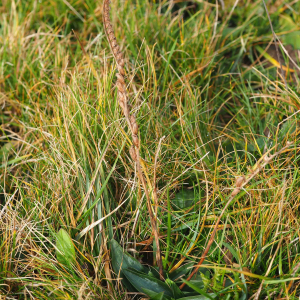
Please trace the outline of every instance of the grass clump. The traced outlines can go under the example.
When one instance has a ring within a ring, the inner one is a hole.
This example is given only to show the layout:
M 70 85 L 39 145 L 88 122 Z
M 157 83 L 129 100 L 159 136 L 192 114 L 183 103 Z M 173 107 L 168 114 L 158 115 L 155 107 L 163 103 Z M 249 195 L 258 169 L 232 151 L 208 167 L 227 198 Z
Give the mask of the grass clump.
M 155 281 L 166 292 L 161 296 L 177 299 L 199 295 L 211 299 L 298 299 L 299 295 L 299 142 L 299 59 L 296 54 L 299 48 L 293 36 L 299 34 L 299 3 L 266 2 L 275 33 L 283 44 L 278 57 L 272 54 L 273 37 L 262 1 L 249 1 L 244 5 L 226 2 L 223 9 L 215 3 L 202 2 L 192 6 L 187 2 L 177 4 L 172 1 L 113 1 L 110 15 L 117 40 L 124 55 L 125 76 L 130 107 L 138 125 L 140 162 L 145 182 L 138 175 L 137 165 L 130 154 L 132 144 L 131 129 L 119 105 L 115 84 L 115 63 L 104 33 L 102 1 L 4 1 L 0 5 L 0 169 L 0 295 L 9 299 L 121 299 L 161 297 L 141 288 L 143 280 Z M 149 196 L 158 232 L 164 279 L 160 284 L 156 268 L 158 248 L 150 222 L 145 190 L 149 191 Z M 212 243 L 200 268 L 190 281 L 186 281 L 198 263 L 210 239 Z M 125 271 L 117 262 L 120 257 L 129 265 Z M 62 234 L 67 248 L 56 242 Z M 131 285 L 139 277 L 140 285 Z M 278 69 L 281 60 L 283 72 Z

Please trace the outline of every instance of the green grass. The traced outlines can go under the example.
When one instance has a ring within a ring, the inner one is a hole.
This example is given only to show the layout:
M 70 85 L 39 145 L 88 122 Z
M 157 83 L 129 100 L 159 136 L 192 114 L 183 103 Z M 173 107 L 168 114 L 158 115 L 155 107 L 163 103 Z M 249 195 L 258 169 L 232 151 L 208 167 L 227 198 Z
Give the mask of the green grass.
M 248 174 L 267 148 L 274 154 L 290 140 L 294 145 L 278 156 L 249 183 L 228 208 L 205 262 L 206 271 L 196 276 L 203 284 L 201 291 L 206 294 L 219 293 L 220 299 L 249 299 L 259 291 L 259 299 L 298 299 L 300 295 L 299 202 L 299 133 L 300 83 L 297 71 L 285 73 L 287 85 L 280 76 L 280 70 L 259 49 L 266 49 L 273 37 L 263 2 L 251 0 L 233 7 L 233 3 L 226 2 L 224 11 L 214 2 L 199 2 L 196 10 L 188 10 L 185 1 L 172 6 L 172 1 L 116 1 L 112 3 L 111 15 L 117 39 L 124 51 L 129 97 L 140 128 L 141 154 L 149 190 L 158 187 L 159 206 L 154 208 L 157 213 L 164 268 L 171 273 L 188 262 L 191 266 L 197 263 L 210 237 L 214 224 L 235 186 L 235 177 Z M 110 239 L 115 238 L 125 250 L 145 264 L 156 266 L 152 232 L 144 193 L 137 179 L 135 165 L 129 156 L 130 134 L 116 98 L 115 77 L 115 64 L 104 33 L 102 21 L 102 1 L 33 1 L 3 0 L 0 4 L 0 277 L 0 298 L 7 299 L 131 299 L 132 295 L 116 278 L 111 262 Z M 267 4 L 275 32 L 285 45 L 298 47 L 290 32 L 299 34 L 300 2 L 293 2 L 287 7 L 283 1 Z M 56 236 L 61 227 L 71 235 L 77 257 L 69 264 L 62 263 L 56 254 Z M 87 231 L 86 227 L 102 218 L 102 222 Z M 158 163 L 153 163 L 162 137 Z M 288 67 L 288 57 L 282 51 L 285 61 Z M 267 127 L 270 133 L 269 139 L 264 133 Z M 158 180 L 153 182 L 155 167 Z M 233 285 L 225 291 L 225 283 Z

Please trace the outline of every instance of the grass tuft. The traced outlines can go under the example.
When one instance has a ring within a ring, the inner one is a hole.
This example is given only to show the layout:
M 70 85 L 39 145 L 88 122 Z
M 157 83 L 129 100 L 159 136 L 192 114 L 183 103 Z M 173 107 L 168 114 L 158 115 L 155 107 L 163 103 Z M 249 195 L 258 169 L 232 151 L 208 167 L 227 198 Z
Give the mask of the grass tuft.
M 217 3 L 203 2 L 193 5 L 187 1 L 112 1 L 111 22 L 124 57 L 124 74 L 129 105 L 138 125 L 139 153 L 146 185 L 141 184 L 136 164 L 130 154 L 132 131 L 119 105 L 115 83 L 116 64 L 104 32 L 102 1 L 34 1 L 3 0 L 0 4 L 0 280 L 0 299 L 132 299 L 147 296 L 129 290 L 115 273 L 111 260 L 110 242 L 113 237 L 128 253 L 144 265 L 157 267 L 157 246 L 149 220 L 149 211 L 145 191 L 148 190 L 156 220 L 163 269 L 173 276 L 185 271 L 188 276 L 198 263 L 210 239 L 211 243 L 204 261 L 196 275 L 182 291 L 198 290 L 212 298 L 216 294 L 223 299 L 298 299 L 300 295 L 299 280 L 300 265 L 299 248 L 299 81 L 299 2 L 265 2 L 273 28 L 280 41 L 279 56 L 274 54 L 273 35 L 265 8 L 261 1 L 251 0 L 244 4 L 224 1 L 224 9 Z M 66 263 L 57 256 L 57 236 L 61 229 L 71 238 L 76 256 Z M 188 282 L 185 276 L 175 280 L 175 286 Z M 245 176 L 259 170 L 254 176 Z

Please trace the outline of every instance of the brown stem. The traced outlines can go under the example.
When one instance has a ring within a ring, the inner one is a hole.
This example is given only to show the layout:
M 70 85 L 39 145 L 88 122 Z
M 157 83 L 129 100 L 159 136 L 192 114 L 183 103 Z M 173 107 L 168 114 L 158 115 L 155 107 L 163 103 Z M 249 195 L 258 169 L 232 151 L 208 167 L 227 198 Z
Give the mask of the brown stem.
M 130 116 L 130 108 L 128 104 L 128 97 L 126 91 L 126 86 L 124 78 L 125 73 L 124 66 L 124 62 L 123 55 L 117 42 L 110 19 L 109 10 L 110 12 L 110 0 L 104 0 L 103 9 L 103 21 L 106 35 L 108 40 L 117 65 L 118 74 L 116 74 L 117 78 L 116 84 L 118 91 L 118 101 L 130 129 L 132 138 L 133 144 L 129 151 L 132 158 L 136 163 L 138 172 L 138 177 L 141 182 L 145 192 L 147 201 L 147 205 L 151 224 L 157 248 L 156 256 L 157 262 L 159 269 L 160 277 L 163 281 L 163 268 L 160 249 L 159 240 L 159 235 L 154 214 L 153 214 L 151 202 L 149 193 L 143 173 L 141 168 L 140 159 L 140 142 L 138 136 L 138 126 L 135 117 L 132 113 Z

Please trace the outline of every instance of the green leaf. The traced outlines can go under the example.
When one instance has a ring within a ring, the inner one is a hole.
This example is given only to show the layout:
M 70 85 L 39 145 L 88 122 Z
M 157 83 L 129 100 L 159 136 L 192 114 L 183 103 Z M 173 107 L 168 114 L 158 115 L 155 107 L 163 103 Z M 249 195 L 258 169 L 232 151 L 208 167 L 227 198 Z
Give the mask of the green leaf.
M 223 242 L 223 246 L 225 246 L 237 261 L 239 261 L 239 257 L 237 253 L 233 247 L 229 244 L 225 242 Z
M 284 45 L 291 45 L 296 50 L 300 50 L 300 31 L 294 31 L 292 32 L 291 32 L 282 36 L 282 41 Z
M 141 265 L 141 263 L 136 259 L 130 255 L 126 252 L 123 252 L 123 248 L 120 246 L 116 240 L 112 239 L 111 242 L 112 265 L 115 273 L 122 278 L 123 278 L 123 282 L 127 289 L 131 291 L 135 291 L 135 289 L 133 285 L 128 281 L 123 273 L 124 269 L 130 268 L 130 267 L 138 271 L 145 273 L 147 272 L 147 269 Z
M 9 142 L 5 144 L 3 144 L 5 145 L 0 148 L 0 158 L 8 153 L 9 153 L 9 151 L 13 148 L 13 144 Z M 2 164 L 1 168 L 3 166 Z
M 6 167 L 13 164 L 20 162 L 18 161 L 22 161 L 26 158 L 31 156 L 31 154 L 27 154 L 25 155 L 24 155 L 20 157 L 10 160 L 1 165 L 0 164 L 0 168 Z
M 175 208 L 186 209 L 190 207 L 194 204 L 195 194 L 194 195 L 194 190 L 189 190 L 185 189 L 183 190 L 182 190 L 176 194 L 174 199 L 172 201 L 173 206 L 175 206 Z
M 197 296 L 190 296 L 177 299 L 178 300 L 204 300 L 215 299 L 211 297 L 215 297 L 216 295 L 217 294 L 210 293 L 206 295 L 210 296 L 209 297 L 201 295 Z
M 69 235 L 64 229 L 60 229 L 56 236 L 56 253 L 57 259 L 60 263 L 69 265 L 75 261 L 75 249 L 72 240 Z
M 124 269 L 131 268 L 137 271 L 144 272 L 145 274 L 148 270 L 136 259 L 126 252 L 124 252 L 122 247 L 120 246 L 116 240 L 112 239 L 111 242 L 112 259 L 112 263 L 114 271 L 118 274 L 121 268 L 121 272 Z
M 182 292 L 176 284 L 175 282 L 170 279 L 166 279 L 165 283 L 169 286 L 172 291 L 173 295 L 174 298 L 176 299 L 184 296 L 183 292 Z
M 279 25 L 281 26 L 281 30 L 286 31 L 292 30 L 296 28 L 297 28 L 297 26 L 290 16 L 286 15 L 282 15 L 279 19 Z
M 242 290 L 241 297 L 240 295 L 239 300 L 246 300 L 247 298 L 247 293 L 246 293 L 243 291 Z
M 186 275 L 191 269 L 194 264 L 193 262 L 189 262 L 191 263 L 187 263 L 182 266 L 171 273 L 169 274 L 169 278 L 174 281 L 180 277 Z
M 250 144 L 248 146 L 248 151 L 252 152 L 261 150 L 261 152 L 264 148 L 266 144 L 266 141 L 267 139 L 263 137 L 259 137 L 261 138 L 256 139 L 256 143 Z
M 149 269 L 147 273 L 149 276 L 154 277 L 158 279 L 160 279 L 159 267 L 158 269 L 158 267 L 148 266 Z M 164 278 L 168 277 L 167 276 L 166 272 L 164 270 L 163 273 Z
M 151 298 L 148 300 L 164 300 L 164 292 L 158 293 L 156 293 L 152 291 L 147 289 L 143 289 L 144 293 L 148 295 Z
M 140 292 L 148 293 L 145 291 L 147 290 L 151 290 L 152 292 L 159 293 L 163 292 L 164 294 L 164 299 L 171 299 L 173 295 L 172 291 L 167 284 L 153 277 L 149 276 L 142 272 L 137 271 L 131 268 L 128 269 L 124 269 L 123 272 L 132 285 Z
M 298 280 L 300 279 L 300 277 L 292 277 L 294 278 L 279 279 L 269 280 L 265 280 L 263 283 L 264 285 L 277 284 L 285 282 L 288 282 Z
M 293 46 L 294 49 L 300 49 L 300 31 L 293 31 L 282 36 L 281 39 L 283 43 L 284 44 Z M 281 26 L 282 30 L 287 31 L 293 30 L 297 28 L 298 27 L 297 25 L 289 16 L 285 15 L 279 19 L 279 23 Z
M 243 29 L 242 27 L 238 28 L 234 27 L 225 27 L 223 31 L 222 32 L 222 36 L 223 40 L 225 38 L 230 38 L 228 39 L 233 40 L 237 38 L 241 33 Z
M 205 298 L 199 298 L 202 299 L 213 299 L 218 295 L 213 293 L 208 294 L 199 288 L 198 286 L 191 282 L 186 280 L 182 279 L 182 281 L 196 292 L 203 296 L 207 297 Z

